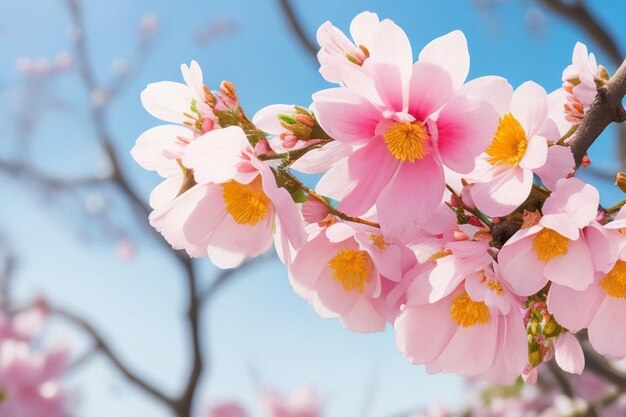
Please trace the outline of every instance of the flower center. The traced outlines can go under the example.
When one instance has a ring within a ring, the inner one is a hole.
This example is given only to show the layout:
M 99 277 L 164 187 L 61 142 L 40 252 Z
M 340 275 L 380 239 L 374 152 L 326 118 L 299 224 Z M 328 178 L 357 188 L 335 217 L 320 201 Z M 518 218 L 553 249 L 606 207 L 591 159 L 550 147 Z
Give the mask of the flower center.
M 223 191 L 223 197 L 226 210 L 236 223 L 253 226 L 257 224 L 268 215 L 270 201 L 263 191 L 261 184 L 261 179 L 258 175 L 250 184 L 244 184 L 234 181 L 230 181 L 222 185 Z
M 418 159 L 424 158 L 430 151 L 428 148 L 428 134 L 420 122 L 415 122 L 411 123 L 405 122 L 397 122 L 390 126 L 383 136 L 384 141 L 387 147 L 394 157 L 399 160 L 413 162 Z
M 552 229 L 544 228 L 534 236 L 532 243 L 533 249 L 534 249 L 538 259 L 545 262 L 552 260 L 553 258 L 567 254 L 570 240 Z
M 528 143 L 524 129 L 519 122 L 510 112 L 500 118 L 498 126 L 492 142 L 486 150 L 486 153 L 489 155 L 488 162 L 493 165 L 506 164 L 513 167 L 517 166 L 527 151 Z
M 328 265 L 331 269 L 333 273 L 333 278 L 338 281 L 346 292 L 354 290 L 361 294 L 364 292 L 365 286 L 369 279 L 368 256 L 366 251 L 358 250 L 342 250 L 329 261 Z
M 600 287 L 604 289 L 607 294 L 616 298 L 626 299 L 626 262 L 618 260 L 615 265 L 599 283 Z
M 454 299 L 450 308 L 450 315 L 452 320 L 458 325 L 464 327 L 471 327 L 479 324 L 482 325 L 489 323 L 491 319 L 490 311 L 484 302 L 480 301 L 475 301 L 470 298 L 467 293 L 462 293 Z

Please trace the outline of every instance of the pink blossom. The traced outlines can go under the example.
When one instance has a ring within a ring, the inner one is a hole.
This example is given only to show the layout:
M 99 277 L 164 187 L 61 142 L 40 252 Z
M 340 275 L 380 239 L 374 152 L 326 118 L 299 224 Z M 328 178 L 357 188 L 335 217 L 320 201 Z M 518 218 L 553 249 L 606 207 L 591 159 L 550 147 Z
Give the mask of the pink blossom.
M 410 82 L 403 82 L 401 66 L 374 62 L 368 66 L 367 73 L 353 72 L 344 78 L 345 87 L 323 90 L 313 95 L 315 114 L 322 128 L 337 141 L 355 147 L 352 154 L 339 162 L 324 175 L 317 187 L 317 191 L 340 201 L 339 209 L 351 215 L 363 215 L 375 204 L 382 230 L 391 237 L 407 242 L 413 239 L 442 201 L 445 187 L 443 166 L 466 174 L 474 168 L 474 158 L 485 149 L 496 128 L 497 115 L 491 104 L 472 95 L 465 94 L 460 90 L 469 70 L 469 59 L 465 37 L 461 32 L 456 31 L 430 42 L 421 52 L 419 61 L 413 66 Z
M 277 392 L 272 390 L 267 390 L 262 394 L 261 399 L 266 417 L 321 417 L 321 403 L 316 390 L 311 387 L 304 387 L 295 391 L 290 397 L 286 398 Z
M 547 135 L 558 135 L 558 132 L 548 117 L 548 97 L 544 89 L 533 82 L 525 82 L 514 92 L 508 91 L 510 104 L 501 108 L 501 115 L 498 127 L 491 143 L 482 156 L 478 159 L 476 170 L 470 175 L 472 200 L 480 210 L 490 216 L 501 216 L 508 215 L 524 202 L 530 193 L 533 183 L 533 173 L 538 174 L 549 188 L 553 188 L 556 180 L 564 177 L 574 169 L 574 160 L 569 148 L 556 145 L 551 146 L 549 152 Z
M 543 208 L 543 216 L 537 225 L 518 231 L 503 247 L 498 256 L 499 263 L 502 276 L 518 295 L 533 295 L 550 282 L 579 290 L 583 290 L 592 283 L 595 271 L 592 253 L 600 253 L 603 249 L 604 240 L 596 238 L 595 219 L 599 202 L 599 193 L 595 188 L 576 178 L 558 180 L 555 190 L 545 202 Z
M 239 403 L 235 402 L 225 402 L 218 404 L 211 407 L 207 410 L 207 417 L 248 417 L 248 415 L 243 407 Z
M 394 285 L 401 280 L 403 273 L 415 263 L 413 254 L 405 247 L 400 246 L 387 239 L 377 228 L 340 222 L 321 229 L 314 224 L 308 241 L 300 248 L 289 270 L 291 283 L 295 291 L 310 302 L 317 312 L 324 318 L 338 318 L 350 330 L 362 332 L 383 331 L 390 315 L 387 310 L 385 297 Z
M 587 46 L 580 42 L 577 42 L 572 53 L 572 63 L 563 71 L 562 78 L 566 101 L 563 105 L 565 113 L 565 117 L 567 121 L 575 125 L 580 123 L 584 117 L 585 112 L 589 109 L 596 96 L 597 92 L 596 78 L 608 80 L 608 75 L 605 69 L 597 64 L 593 53 L 588 53 Z
M 585 361 L 582 348 L 579 342 L 571 332 L 567 331 L 563 331 L 556 339 L 554 349 L 555 347 L 555 359 L 560 368 L 566 372 L 580 375 L 584 369 Z
M 166 122 L 182 124 L 193 130 L 197 135 L 205 133 L 213 128 L 215 121 L 215 116 L 208 102 L 208 98 L 205 93 L 202 70 L 196 61 L 192 61 L 190 67 L 183 63 L 180 68 L 186 84 L 168 81 L 164 81 L 150 84 L 141 92 L 141 101 L 146 110 L 153 116 Z
M 389 19 L 385 19 L 381 22 L 375 13 L 363 12 L 356 16 L 351 23 L 350 30 L 354 42 L 350 41 L 343 33 L 328 21 L 321 25 L 317 33 L 317 40 L 321 47 L 317 57 L 320 63 L 320 73 L 328 82 L 343 83 L 350 72 L 363 72 L 371 63 L 378 62 L 394 65 L 399 67 L 404 80 L 409 78 L 413 61 L 411 46 L 407 36 L 402 29 Z
M 182 162 L 183 166 L 192 171 L 196 184 L 164 206 L 158 208 L 150 215 L 150 222 L 168 241 L 176 249 L 184 249 L 193 257 L 208 255 L 214 264 L 222 268 L 236 267 L 247 257 L 257 256 L 269 249 L 272 243 L 274 227 L 276 216 L 281 223 L 285 238 L 297 249 L 304 239 L 301 218 L 290 195 L 285 189 L 277 187 L 275 178 L 270 168 L 257 159 L 243 131 L 238 127 L 229 127 L 210 132 L 198 138 L 185 147 Z
M 428 279 L 428 271 L 404 277 L 413 280 L 407 294 L 407 301 L 405 307 L 395 323 L 396 333 L 396 344 L 407 360 L 415 364 L 425 364 L 427 372 L 451 372 L 464 376 L 485 375 L 488 379 L 501 383 L 512 383 L 522 372 L 528 360 L 526 333 L 518 301 L 492 268 L 488 267 L 468 275 L 467 279 L 448 295 L 435 303 L 429 303 L 428 296 L 431 288 Z
M 595 249 L 606 257 L 612 257 L 612 261 L 607 266 L 607 262 L 596 268 L 596 274 L 592 284 L 584 289 L 571 288 L 564 285 L 552 285 L 548 297 L 548 307 L 558 322 L 572 331 L 576 332 L 584 328 L 588 329 L 589 340 L 596 351 L 604 355 L 619 358 L 626 358 L 626 335 L 614 330 L 623 326 L 623 318 L 626 313 L 626 288 L 624 284 L 626 280 L 626 238 L 619 231 L 623 226 L 623 219 L 626 211 L 622 208 L 615 221 L 605 226 L 608 230 L 611 247 L 606 246 Z M 570 308 L 574 304 L 576 308 Z

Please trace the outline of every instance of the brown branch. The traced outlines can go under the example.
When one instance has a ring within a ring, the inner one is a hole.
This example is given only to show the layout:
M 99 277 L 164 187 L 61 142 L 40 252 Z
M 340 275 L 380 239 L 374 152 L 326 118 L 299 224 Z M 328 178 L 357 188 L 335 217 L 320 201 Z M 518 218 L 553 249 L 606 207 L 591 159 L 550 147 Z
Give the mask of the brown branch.
M 49 312 L 71 323 L 91 336 L 94 342 L 96 349 L 103 354 L 116 369 L 130 382 L 148 394 L 152 396 L 161 402 L 169 408 L 173 408 L 174 401 L 158 389 L 129 369 L 114 352 L 101 334 L 90 324 L 87 321 L 75 314 L 63 309 L 55 307 L 49 307 Z
M 110 182 L 110 178 L 106 177 L 96 177 L 70 178 L 54 178 L 49 175 L 37 170 L 25 162 L 19 162 L 0 160 L 0 172 L 6 175 L 20 177 L 26 180 L 34 181 L 36 183 L 51 189 L 71 189 L 81 187 L 100 185 L 106 184 Z
M 583 29 L 596 44 L 601 47 L 616 65 L 620 65 L 624 57 L 622 55 L 615 39 L 595 17 L 581 0 L 568 1 L 558 0 L 539 0 L 547 7 Z
M 278 0 L 282 10 L 283 10 L 284 14 L 288 21 L 290 27 L 296 36 L 300 43 L 308 53 L 311 56 L 315 59 L 317 59 L 317 53 L 319 49 L 314 41 L 313 42 L 305 32 L 303 27 L 300 21 L 296 15 L 292 6 L 290 0 Z
M 626 93 L 626 59 L 619 67 L 614 75 L 604 86 L 600 87 L 593 103 L 572 139 L 571 147 L 577 167 L 580 166 L 582 160 L 587 151 L 607 126 L 613 122 L 621 123 L 626 120 L 626 111 L 621 103 Z

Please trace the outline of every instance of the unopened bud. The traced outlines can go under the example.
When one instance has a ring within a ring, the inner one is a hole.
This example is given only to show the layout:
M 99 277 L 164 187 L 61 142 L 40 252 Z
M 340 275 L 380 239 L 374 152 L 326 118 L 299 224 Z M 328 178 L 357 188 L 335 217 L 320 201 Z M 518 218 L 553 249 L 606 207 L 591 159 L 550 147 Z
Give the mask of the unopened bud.
M 297 114 L 296 113 L 295 118 L 298 122 L 303 124 L 309 127 L 314 127 L 315 123 L 311 116 L 303 114 Z
M 537 351 L 529 353 L 529 362 L 532 367 L 536 367 L 540 365 L 542 363 L 542 359 L 541 355 L 539 351 Z
M 235 101 L 238 101 L 237 94 L 234 86 L 231 82 L 227 81 L 223 81 L 220 85 L 220 89 L 223 94 L 229 98 Z
M 626 173 L 622 172 L 618 172 L 616 176 L 615 185 L 621 189 L 625 194 L 626 192 Z
M 553 316 L 545 325 L 543 329 L 543 334 L 548 337 L 552 337 L 556 336 L 560 333 L 561 329 L 561 328 L 558 324 L 554 319 Z
M 583 167 L 588 167 L 590 164 L 591 166 L 591 161 L 587 153 L 583 156 L 583 157 L 580 165 Z
M 217 102 L 216 98 L 215 97 L 206 84 L 203 84 L 203 100 L 209 107 L 214 108 Z

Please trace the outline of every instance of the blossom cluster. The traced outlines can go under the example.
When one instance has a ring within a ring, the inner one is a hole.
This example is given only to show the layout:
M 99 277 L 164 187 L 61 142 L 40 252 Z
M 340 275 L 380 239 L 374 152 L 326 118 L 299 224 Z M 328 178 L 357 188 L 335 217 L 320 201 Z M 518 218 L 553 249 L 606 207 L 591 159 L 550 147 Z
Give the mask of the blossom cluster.
M 304 386 L 294 391 L 290 396 L 286 397 L 275 390 L 271 389 L 264 389 L 259 397 L 264 417 L 319 417 L 322 415 L 321 410 L 322 406 L 321 401 L 316 390 L 309 386 Z M 248 417 L 249 415 L 243 405 L 236 401 L 224 401 L 213 405 L 207 409 L 206 417 Z
M 60 346 L 47 350 L 37 347 L 35 341 L 41 332 L 46 320 L 45 307 L 40 306 L 11 315 L 0 313 L 0 417 L 69 417 L 70 394 L 61 385 L 60 378 L 68 363 L 70 351 L 66 347 Z
M 626 310 L 626 208 L 601 208 L 598 190 L 574 176 L 577 168 L 570 147 L 576 128 L 590 107 L 597 87 L 610 77 L 581 43 L 575 46 L 572 64 L 563 73 L 563 87 L 549 94 L 543 87 L 529 80 L 515 89 L 499 75 L 468 79 L 470 58 L 464 33 L 455 30 L 426 44 L 415 59 L 406 33 L 392 21 L 364 11 L 352 20 L 349 37 L 327 21 L 318 30 L 320 74 L 335 87 L 313 93 L 311 106 L 272 104 L 249 119 L 232 84 L 224 81 L 216 91 L 206 86 L 199 64 L 182 65 L 183 83 L 165 81 L 148 85 L 140 97 L 147 112 L 168 123 L 143 132 L 131 153 L 141 166 L 165 178 L 150 195 L 150 222 L 174 248 L 184 250 L 192 257 L 208 256 L 219 268 L 233 268 L 275 246 L 295 292 L 307 300 L 322 318 L 336 318 L 351 331 L 382 332 L 390 322 L 395 329 L 397 346 L 409 362 L 425 365 L 428 372 L 451 372 L 465 376 L 482 376 L 501 383 L 512 383 L 520 376 L 535 381 L 538 366 L 554 357 L 563 370 L 579 374 L 584 366 L 583 351 L 574 333 L 586 328 L 592 346 L 603 355 L 619 358 L 626 356 L 626 332 L 614 332 Z M 319 175 L 315 188 L 304 184 L 299 174 Z

